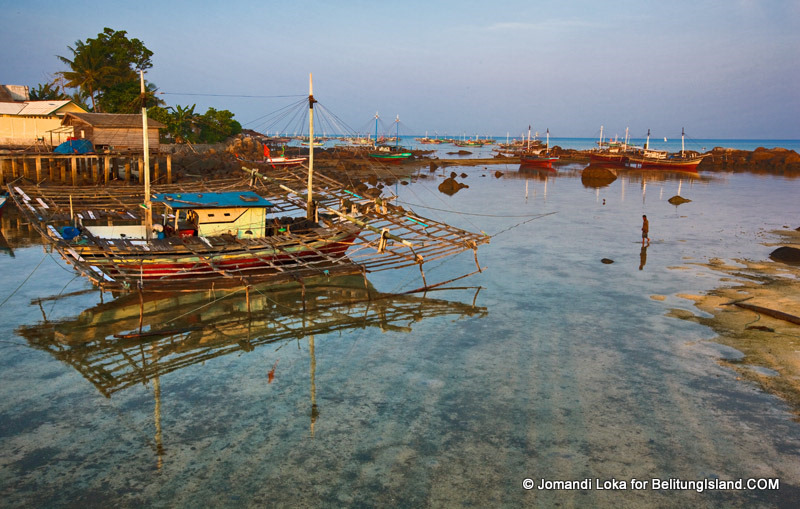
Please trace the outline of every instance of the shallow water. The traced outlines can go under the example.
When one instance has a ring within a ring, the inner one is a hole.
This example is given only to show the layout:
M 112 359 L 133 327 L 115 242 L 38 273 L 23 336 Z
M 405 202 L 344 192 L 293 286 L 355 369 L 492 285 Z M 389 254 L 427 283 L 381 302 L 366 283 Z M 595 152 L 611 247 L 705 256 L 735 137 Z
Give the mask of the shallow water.
M 477 255 L 485 271 L 455 284 L 482 287 L 403 298 L 345 304 L 323 311 L 310 304 L 305 316 L 297 292 L 255 298 L 250 322 L 240 294 L 221 299 L 212 306 L 163 299 L 150 305 L 145 329 L 171 323 L 175 336 L 137 341 L 112 337 L 138 328 L 138 299 L 115 300 L 93 291 L 39 303 L 32 300 L 90 288 L 56 257 L 22 239 L 7 216 L 2 224 L 15 256 L 0 255 L 8 299 L 0 308 L 3 323 L 0 365 L 0 493 L 6 506 L 287 506 L 320 505 L 641 506 L 779 506 L 800 499 L 800 427 L 783 401 L 761 392 L 716 361 L 736 354 L 712 342 L 714 334 L 703 326 L 666 316 L 670 308 L 696 309 L 676 294 L 699 293 L 722 284 L 719 275 L 692 264 L 710 259 L 767 258 L 771 230 L 798 226 L 800 180 L 739 174 L 659 175 L 628 173 L 600 189 L 583 186 L 579 166 L 565 166 L 553 173 L 520 172 L 518 166 L 452 168 L 468 186 L 451 197 L 437 192 L 442 170 L 395 189 L 401 202 L 420 214 L 495 236 Z M 539 480 L 721 479 L 780 478 L 780 490 L 623 490 L 525 491 L 525 478 Z M 476 269 L 471 252 L 425 268 L 428 283 L 446 280 Z M 418 270 L 370 274 L 369 281 L 381 293 L 420 287 Z M 643 252 L 640 233 L 642 213 L 649 217 L 652 244 Z M 693 201 L 675 207 L 666 201 L 676 193 Z

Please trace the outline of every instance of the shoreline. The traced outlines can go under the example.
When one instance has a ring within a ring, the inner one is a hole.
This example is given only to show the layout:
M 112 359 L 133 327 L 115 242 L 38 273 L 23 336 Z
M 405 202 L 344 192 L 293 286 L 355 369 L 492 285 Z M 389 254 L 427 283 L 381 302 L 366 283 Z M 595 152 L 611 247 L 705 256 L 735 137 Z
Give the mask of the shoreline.
M 707 326 L 718 335 L 708 340 L 732 348 L 741 353 L 741 357 L 734 355 L 722 355 L 718 362 L 736 372 L 740 378 L 755 384 L 764 391 L 779 397 L 789 405 L 796 421 L 800 421 L 800 326 L 791 320 L 800 317 L 800 266 L 769 260 L 733 260 L 733 264 L 712 258 L 708 263 L 689 264 L 706 268 L 723 275 L 720 286 L 706 291 L 703 295 L 677 294 L 678 297 L 692 301 L 699 313 L 695 314 L 684 309 L 671 309 L 667 315 Z M 778 230 L 772 232 L 777 241 L 763 244 L 772 247 L 786 246 L 800 249 L 800 230 Z

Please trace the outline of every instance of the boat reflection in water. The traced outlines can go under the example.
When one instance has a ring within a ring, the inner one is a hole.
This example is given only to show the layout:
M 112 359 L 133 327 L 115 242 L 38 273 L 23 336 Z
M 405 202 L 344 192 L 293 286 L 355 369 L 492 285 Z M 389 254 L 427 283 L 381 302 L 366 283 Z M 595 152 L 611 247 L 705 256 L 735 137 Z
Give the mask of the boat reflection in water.
M 485 307 L 409 294 L 390 294 L 378 292 L 361 275 L 319 279 L 300 284 L 191 292 L 171 294 L 157 293 L 127 294 L 110 302 L 97 305 L 70 319 L 24 326 L 18 331 L 33 347 L 48 351 L 55 357 L 73 366 L 103 394 L 108 396 L 127 387 L 190 365 L 229 353 L 251 351 L 260 345 L 317 334 L 367 327 L 410 332 L 409 324 L 429 317 L 449 315 L 484 316 L 487 312 Z
M 311 364 L 311 435 L 319 412 L 316 405 L 314 336 L 333 332 L 374 327 L 384 331 L 411 332 L 411 325 L 423 319 L 440 316 L 485 316 L 488 309 L 474 305 L 480 287 L 469 288 L 475 293 L 470 303 L 437 299 L 411 293 L 391 294 L 378 292 L 362 275 L 327 277 L 291 284 L 169 294 L 162 292 L 129 293 L 110 302 L 98 304 L 69 319 L 43 322 L 20 327 L 17 331 L 34 348 L 49 352 L 55 358 L 73 367 L 106 397 L 137 384 L 154 384 L 156 441 L 159 467 L 162 463 L 160 419 L 160 377 L 177 370 L 228 354 L 249 352 L 263 345 L 307 337 Z M 33 302 L 41 306 L 42 299 Z

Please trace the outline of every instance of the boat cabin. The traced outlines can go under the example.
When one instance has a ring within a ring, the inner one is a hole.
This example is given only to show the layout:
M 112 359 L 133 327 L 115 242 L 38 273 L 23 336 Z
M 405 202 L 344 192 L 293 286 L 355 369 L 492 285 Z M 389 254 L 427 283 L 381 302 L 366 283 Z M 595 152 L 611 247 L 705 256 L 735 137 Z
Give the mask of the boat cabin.
M 259 195 L 251 191 L 239 192 L 175 193 L 155 194 L 153 201 L 154 207 L 162 203 L 165 208 L 163 227 L 166 235 L 177 233 L 182 236 L 195 236 L 207 237 L 228 234 L 238 238 L 260 238 L 266 235 L 265 227 L 267 214 L 274 205 Z

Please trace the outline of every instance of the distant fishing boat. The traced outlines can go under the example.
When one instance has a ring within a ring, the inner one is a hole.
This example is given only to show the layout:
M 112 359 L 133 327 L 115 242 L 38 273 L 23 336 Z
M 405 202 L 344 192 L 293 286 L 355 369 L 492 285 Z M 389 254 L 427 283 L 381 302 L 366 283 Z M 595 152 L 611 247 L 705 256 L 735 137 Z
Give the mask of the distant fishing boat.
M 369 154 L 369 157 L 386 162 L 398 163 L 411 157 L 412 153 L 407 151 L 403 151 L 399 145 L 399 114 L 395 120 L 396 128 L 396 134 L 394 138 L 395 143 L 394 147 L 384 145 L 379 147 L 376 145 L 372 146 L 376 151 Z M 377 111 L 375 116 L 376 126 L 375 137 L 376 135 L 376 142 L 378 138 L 378 114 Z
M 289 167 L 302 165 L 308 161 L 308 158 L 300 157 L 291 158 L 283 156 L 272 156 L 269 148 L 264 144 L 264 157 L 259 160 L 251 160 L 245 159 L 236 154 L 236 158 L 241 161 L 251 163 L 268 165 L 274 168 L 277 167 Z
M 408 159 L 412 156 L 411 152 L 378 152 L 369 154 L 370 157 L 384 161 L 389 162 L 400 162 Z
M 600 127 L 600 139 L 598 142 L 598 149 L 590 152 L 590 163 L 618 166 L 625 166 L 628 162 L 628 155 L 626 155 L 628 135 L 628 130 L 626 127 L 626 136 L 624 144 L 610 141 L 604 143 L 603 136 L 603 126 Z
M 629 165 L 643 169 L 657 169 L 678 171 L 695 172 L 705 156 L 703 155 L 688 155 L 685 151 L 685 133 L 683 127 L 681 137 L 682 145 L 680 153 L 669 153 L 668 151 L 654 150 L 649 148 L 650 129 L 648 129 L 647 138 L 644 149 L 643 148 L 639 154 L 629 156 Z
M 542 154 L 542 150 L 534 151 L 530 149 L 530 144 L 528 145 L 528 149 L 524 153 L 520 155 L 520 162 L 522 165 L 533 166 L 552 169 L 553 162 L 558 161 L 559 157 L 549 155 L 549 127 L 547 130 L 547 140 L 545 152 Z M 530 132 L 531 128 L 529 125 L 528 136 L 528 140 L 530 143 Z

